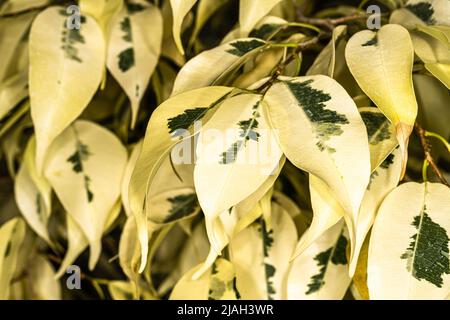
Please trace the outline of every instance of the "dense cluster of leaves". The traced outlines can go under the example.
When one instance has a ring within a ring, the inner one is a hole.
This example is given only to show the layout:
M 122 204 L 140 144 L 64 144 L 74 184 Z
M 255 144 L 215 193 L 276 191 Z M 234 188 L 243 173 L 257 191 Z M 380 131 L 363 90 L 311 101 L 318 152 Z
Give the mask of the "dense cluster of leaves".
M 83 0 L 0 0 L 0 299 L 450 299 L 450 191 L 448 181 L 450 174 L 450 0 L 441 0 Z M 75 285 L 79 275 L 82 287 Z

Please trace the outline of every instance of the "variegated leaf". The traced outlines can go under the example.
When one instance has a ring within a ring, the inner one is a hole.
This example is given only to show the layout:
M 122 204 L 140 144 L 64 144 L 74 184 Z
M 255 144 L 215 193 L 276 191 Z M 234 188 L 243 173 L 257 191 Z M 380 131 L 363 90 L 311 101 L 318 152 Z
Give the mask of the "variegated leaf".
M 101 238 L 106 226 L 106 222 L 110 213 L 120 196 L 120 185 L 127 160 L 127 154 L 126 150 L 119 140 L 109 131 L 91 122 L 80 120 L 69 127 L 55 140 L 50 149 L 44 168 L 44 173 L 65 209 L 81 229 L 88 240 L 91 251 L 89 264 L 91 269 L 95 266 L 101 251 Z
M 175 80 L 172 96 L 186 91 L 211 85 L 217 85 L 221 84 L 224 77 L 241 66 L 245 61 L 253 56 L 258 52 L 265 47 L 265 41 L 254 38 L 241 38 L 221 45 L 210 50 L 204 51 L 186 63 L 178 74 Z
M 175 286 L 170 296 L 170 300 L 235 300 L 239 296 L 235 289 L 236 275 L 232 264 L 228 261 L 224 259 L 217 259 L 207 273 L 204 273 L 201 277 L 194 280 L 192 277 L 198 267 L 196 267 L 187 272 L 178 282 Z
M 81 29 L 68 29 L 68 14 L 64 7 L 50 7 L 39 14 L 32 24 L 30 36 L 30 89 L 31 111 L 36 134 L 37 150 L 36 154 L 37 170 L 41 172 L 47 151 L 50 145 L 58 135 L 62 133 L 81 113 L 96 92 L 102 78 L 105 59 L 105 42 L 100 28 L 94 19 L 88 16 L 81 16 Z
M 348 260 L 346 254 L 346 247 L 349 242 L 347 230 L 345 226 L 344 221 L 340 221 L 324 233 L 307 249 L 293 261 L 287 281 L 287 299 L 302 300 L 339 300 L 343 298 L 350 284 L 351 280 L 348 274 Z
M 163 33 L 163 22 L 159 9 L 155 6 L 145 3 L 145 5 L 128 3 L 114 19 L 112 23 L 107 62 L 108 68 L 124 90 L 131 101 L 132 115 L 131 125 L 133 128 L 136 121 L 140 103 L 143 97 L 149 82 L 151 76 L 157 64 L 161 48 Z
M 369 249 L 368 272 L 368 284 L 371 299 L 443 299 L 447 296 L 450 289 L 450 260 L 449 256 L 450 212 L 450 189 L 442 184 L 426 182 L 421 184 L 410 182 L 401 185 L 395 189 L 385 198 L 378 212 L 372 231 Z
M 249 227 L 241 231 L 230 243 L 230 257 L 236 271 L 236 287 L 240 294 L 242 299 L 266 300 L 281 299 L 285 299 L 286 295 L 285 291 L 287 278 L 289 267 L 289 261 L 297 240 L 297 235 L 294 223 L 288 213 L 276 203 L 272 202 L 272 229 L 267 230 L 263 219 L 261 218 L 254 223 Z
M 295 165 L 301 169 L 309 172 L 325 183 L 344 210 L 347 224 L 350 231 L 350 238 L 353 244 L 354 238 L 354 226 L 356 222 L 361 201 L 370 178 L 370 156 L 366 128 L 354 102 L 336 81 L 326 76 L 318 75 L 294 78 L 283 78 L 272 86 L 264 96 L 268 106 L 268 115 L 273 128 L 277 133 L 282 150 L 288 159 Z
M 262 96 L 253 94 L 240 94 L 225 100 L 218 110 L 202 129 L 199 135 L 196 150 L 197 159 L 194 171 L 194 182 L 200 205 L 205 215 L 207 231 L 212 245 L 216 251 L 220 252 L 219 246 L 215 244 L 212 225 L 215 220 L 222 212 L 226 211 L 246 198 L 259 188 L 277 168 L 282 153 L 262 111 Z M 242 184 L 241 181 L 248 181 Z
M 147 220 L 145 206 L 145 199 L 156 174 L 157 170 L 169 155 L 171 150 L 180 140 L 179 134 L 185 135 L 191 128 L 195 121 L 200 120 L 205 116 L 208 110 L 216 105 L 218 101 L 230 92 L 233 88 L 221 87 L 208 87 L 187 92 L 169 99 L 159 106 L 153 113 L 148 125 L 142 148 L 131 177 L 129 189 L 129 199 L 131 212 L 135 216 L 137 224 L 139 240 L 141 247 L 142 257 L 140 271 L 144 270 L 148 248 Z

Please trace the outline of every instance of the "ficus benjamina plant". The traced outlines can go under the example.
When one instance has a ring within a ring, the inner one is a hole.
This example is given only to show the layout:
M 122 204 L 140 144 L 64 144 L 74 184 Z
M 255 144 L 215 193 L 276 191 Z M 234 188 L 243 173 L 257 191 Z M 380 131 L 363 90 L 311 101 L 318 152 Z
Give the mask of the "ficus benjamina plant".
M 0 299 L 431 299 L 450 299 L 450 191 L 448 181 L 450 177 L 450 0 L 106 0 L 0 0 Z

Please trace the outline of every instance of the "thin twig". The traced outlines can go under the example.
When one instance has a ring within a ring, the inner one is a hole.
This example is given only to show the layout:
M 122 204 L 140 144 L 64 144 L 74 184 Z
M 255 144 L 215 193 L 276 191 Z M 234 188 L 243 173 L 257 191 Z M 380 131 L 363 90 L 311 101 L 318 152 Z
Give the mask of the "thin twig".
M 259 87 L 258 90 L 260 92 L 269 87 L 274 83 L 283 72 L 286 67 L 291 63 L 300 52 L 310 48 L 316 45 L 322 37 L 324 37 L 325 33 L 320 33 L 319 35 L 308 40 L 300 43 L 296 46 L 294 51 L 282 62 L 278 65 L 275 71 L 270 78 Z
M 426 136 L 426 130 L 421 127 L 418 123 L 415 123 L 415 130 L 417 133 L 420 139 L 420 141 L 424 151 L 425 161 L 427 161 L 438 178 L 441 182 L 443 184 L 449 187 L 450 187 L 450 185 L 436 164 L 431 154 L 431 145 L 427 137 Z
M 351 15 L 338 18 L 315 18 L 307 17 L 303 16 L 300 11 L 297 18 L 298 21 L 304 23 L 323 27 L 329 30 L 333 30 L 337 25 L 368 18 L 370 16 L 366 13 L 359 13 Z

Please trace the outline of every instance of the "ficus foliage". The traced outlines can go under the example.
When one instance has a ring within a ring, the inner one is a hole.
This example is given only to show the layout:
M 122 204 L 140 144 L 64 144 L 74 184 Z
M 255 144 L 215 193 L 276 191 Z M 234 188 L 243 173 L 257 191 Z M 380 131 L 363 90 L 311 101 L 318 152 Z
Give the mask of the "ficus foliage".
M 379 0 L 375 1 L 271 0 L 1 0 L 0 9 L 0 299 L 450 299 L 450 191 L 448 181 L 450 174 L 450 0 Z M 82 281 L 79 289 L 70 285 L 78 275 Z M 372 4 L 380 11 L 366 11 Z

